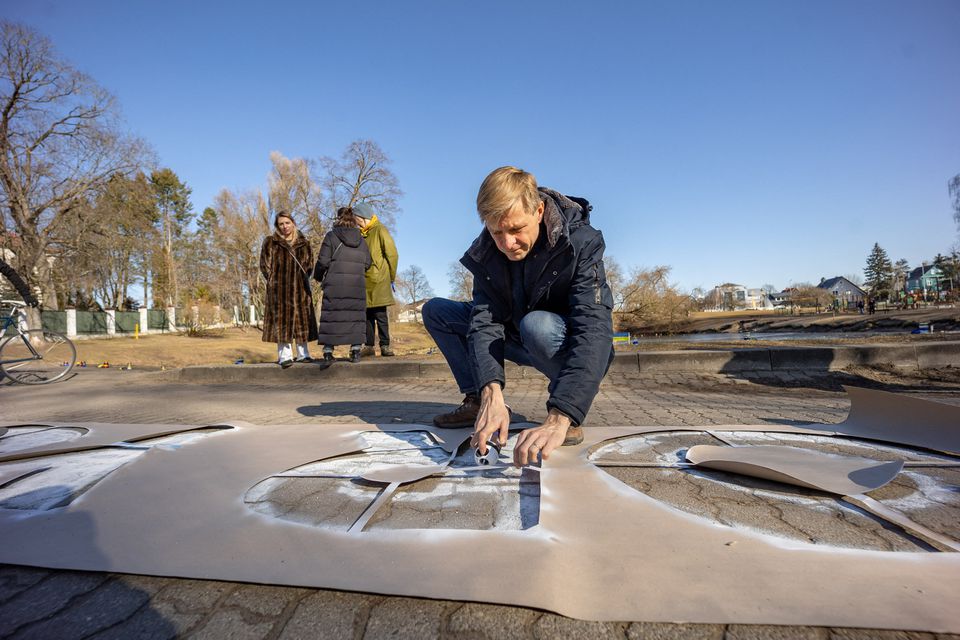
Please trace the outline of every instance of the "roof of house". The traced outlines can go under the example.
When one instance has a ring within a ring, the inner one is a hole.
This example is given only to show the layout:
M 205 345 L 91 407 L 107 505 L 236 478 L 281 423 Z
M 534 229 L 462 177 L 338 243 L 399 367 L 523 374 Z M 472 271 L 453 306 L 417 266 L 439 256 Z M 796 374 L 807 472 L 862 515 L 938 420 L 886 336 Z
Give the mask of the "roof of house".
M 940 268 L 935 265 L 931 264 L 932 265 L 925 265 L 917 267 L 909 272 L 908 279 L 914 280 L 918 279 L 923 276 L 936 269 L 938 273 L 941 271 Z
M 845 283 L 850 287 L 861 292 L 865 293 L 864 289 L 842 276 L 836 276 L 836 277 L 825 279 L 816 287 L 827 290 L 831 290 L 837 286 L 841 282 Z

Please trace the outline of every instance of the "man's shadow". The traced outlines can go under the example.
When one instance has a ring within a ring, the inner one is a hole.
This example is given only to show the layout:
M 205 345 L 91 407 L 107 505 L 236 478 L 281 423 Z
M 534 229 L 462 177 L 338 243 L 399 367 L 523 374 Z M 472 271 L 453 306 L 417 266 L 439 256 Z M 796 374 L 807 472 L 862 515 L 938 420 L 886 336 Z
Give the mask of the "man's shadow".
M 367 401 L 336 401 L 298 407 L 297 411 L 302 415 L 310 417 L 355 417 L 364 422 L 384 424 L 399 423 L 431 424 L 435 416 L 454 410 L 459 405 L 450 403 L 406 401 L 365 400 Z M 527 422 L 527 416 L 511 412 L 511 422 Z
M 35 568 L 0 564 L 0 609 L 7 613 L 0 616 L 0 637 L 21 636 L 43 638 L 83 637 L 103 633 L 113 637 L 147 637 L 170 638 L 177 636 L 176 626 L 150 605 L 151 594 L 126 584 L 123 577 L 101 572 Z M 69 521 L 69 534 L 73 556 L 92 566 L 110 566 L 109 556 L 95 544 L 98 536 L 94 519 L 87 513 L 81 511 L 71 514 Z M 49 558 L 62 556 L 53 540 L 36 540 L 33 547 L 40 547 L 31 557 L 39 567 L 43 565 L 45 544 L 50 546 Z M 74 592 L 75 596 L 64 605 L 61 592 Z M 33 511 L 27 517 L 44 517 L 45 511 Z M 34 491 L 19 497 L 30 504 Z M 38 501 L 49 493 L 50 488 L 40 490 L 44 496 L 37 496 Z

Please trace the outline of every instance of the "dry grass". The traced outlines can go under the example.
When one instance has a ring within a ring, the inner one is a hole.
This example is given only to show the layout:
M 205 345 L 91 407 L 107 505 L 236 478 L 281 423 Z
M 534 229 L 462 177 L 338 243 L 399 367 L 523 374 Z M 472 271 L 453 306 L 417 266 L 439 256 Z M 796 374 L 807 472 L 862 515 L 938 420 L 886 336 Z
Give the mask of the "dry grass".
M 106 361 L 111 367 L 130 365 L 135 368 L 161 369 L 198 365 L 217 365 L 232 364 L 241 357 L 246 364 L 275 362 L 277 358 L 276 344 L 261 341 L 261 332 L 255 328 L 229 328 L 222 331 L 208 331 L 206 337 L 191 337 L 181 334 L 151 334 L 135 339 L 131 337 L 121 337 L 106 339 L 76 339 L 78 358 L 92 367 Z M 421 324 L 391 323 L 391 347 L 401 357 L 425 356 L 435 345 Z M 312 356 L 320 356 L 320 349 L 315 343 L 310 345 Z M 347 346 L 339 346 L 335 352 L 338 356 L 347 354 Z

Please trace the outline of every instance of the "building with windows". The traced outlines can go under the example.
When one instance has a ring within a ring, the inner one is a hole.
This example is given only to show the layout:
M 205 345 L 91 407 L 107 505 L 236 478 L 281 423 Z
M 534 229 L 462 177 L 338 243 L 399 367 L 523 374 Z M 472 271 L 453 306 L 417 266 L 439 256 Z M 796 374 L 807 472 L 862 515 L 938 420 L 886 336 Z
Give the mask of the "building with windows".
M 924 265 L 914 269 L 908 274 L 906 282 L 905 289 L 909 294 L 919 295 L 925 299 L 930 298 L 939 298 L 940 292 L 944 289 L 943 282 L 946 278 L 944 273 L 937 265 Z
M 829 291 L 839 303 L 840 308 L 856 308 L 860 302 L 866 303 L 867 293 L 860 287 L 843 276 L 839 276 L 828 279 L 822 278 L 817 287 Z
M 727 283 L 716 286 L 705 297 L 705 311 L 750 310 L 773 309 L 773 305 L 765 291 L 759 288 L 749 288 L 743 285 L 732 283 Z

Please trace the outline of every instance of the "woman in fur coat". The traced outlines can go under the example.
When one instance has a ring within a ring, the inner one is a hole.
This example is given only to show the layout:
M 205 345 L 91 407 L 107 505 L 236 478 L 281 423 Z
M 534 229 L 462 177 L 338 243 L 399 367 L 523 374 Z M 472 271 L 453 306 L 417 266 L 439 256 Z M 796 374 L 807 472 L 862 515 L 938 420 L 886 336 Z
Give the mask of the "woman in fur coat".
M 311 293 L 309 269 L 313 262 L 313 253 L 309 243 L 299 230 L 290 214 L 280 210 L 275 219 L 275 232 L 263 241 L 260 256 L 260 271 L 267 283 L 265 302 L 262 341 L 278 343 L 278 364 L 285 369 L 295 362 L 310 362 L 308 342 L 317 338 L 317 327 Z M 296 358 L 293 352 L 293 343 L 296 343 Z

